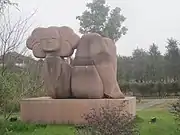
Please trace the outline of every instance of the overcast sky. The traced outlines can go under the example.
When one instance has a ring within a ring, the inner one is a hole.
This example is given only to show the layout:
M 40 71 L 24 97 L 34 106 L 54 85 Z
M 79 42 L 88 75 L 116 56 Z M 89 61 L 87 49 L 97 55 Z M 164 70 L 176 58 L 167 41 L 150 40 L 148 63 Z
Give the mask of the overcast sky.
M 165 50 L 166 39 L 172 37 L 176 38 L 176 39 L 180 40 L 180 0 L 107 0 L 107 3 L 113 8 L 117 6 L 121 8 L 123 14 L 127 19 L 124 24 L 128 29 L 128 33 L 119 40 L 116 44 L 117 48 L 117 52 L 121 55 L 131 55 L 132 51 L 138 46 L 140 48 L 148 49 L 149 45 L 155 42 L 159 47 L 159 48 L 163 54 Z M 18 3 L 19 3 L 19 7 L 21 11 L 21 16 L 26 16 L 30 14 L 33 10 L 38 9 L 38 11 L 33 18 L 33 28 L 40 26 L 49 26 L 53 25 L 60 26 L 64 25 L 69 26 L 78 32 L 79 26 L 77 19 L 76 21 L 76 16 L 81 14 L 86 8 L 85 5 L 89 0 L 13 0 Z

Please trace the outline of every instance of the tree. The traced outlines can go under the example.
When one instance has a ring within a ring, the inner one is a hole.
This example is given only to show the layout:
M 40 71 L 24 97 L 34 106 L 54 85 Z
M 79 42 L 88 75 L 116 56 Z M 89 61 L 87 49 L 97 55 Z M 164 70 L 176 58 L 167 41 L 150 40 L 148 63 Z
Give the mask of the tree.
M 103 36 L 111 38 L 115 42 L 119 40 L 121 36 L 126 34 L 127 30 L 127 28 L 121 24 L 127 19 L 121 14 L 121 10 L 119 7 L 113 8 L 115 9 L 110 10 L 110 6 L 107 5 L 105 0 L 94 0 L 90 3 L 88 3 L 86 4 L 87 10 L 84 11 L 81 16 L 77 16 L 76 19 L 79 20 L 80 24 L 80 30 L 79 28 L 80 33 L 84 34 L 87 33 L 97 33 Z
M 149 51 L 150 56 L 154 57 L 156 60 L 156 56 L 157 57 L 162 54 L 160 52 L 158 49 L 158 47 L 154 42 L 151 46 L 150 44 Z
M 137 80 L 138 81 L 142 82 L 146 81 L 147 77 L 146 69 L 147 65 L 147 58 L 148 54 L 144 49 L 140 49 L 138 48 L 134 50 L 132 54 L 133 56 L 133 78 Z
M 20 16 L 15 22 L 11 20 L 11 18 L 9 15 L 9 9 L 7 9 L 7 12 L 5 12 L 1 19 L 0 34 L 0 50 L 2 69 L 2 76 L 5 69 L 6 71 L 7 66 L 4 65 L 8 65 L 10 61 L 5 61 L 5 57 L 9 52 L 18 51 L 19 51 L 20 54 L 25 53 L 25 49 L 27 48 L 23 47 L 20 51 L 19 49 L 22 44 L 24 44 L 26 39 L 25 36 L 29 29 L 31 25 L 28 24 L 29 21 L 35 13 L 35 12 L 33 13 L 29 16 L 23 19 Z
M 178 80 L 180 72 L 179 68 L 180 66 L 180 54 L 179 50 L 180 51 L 178 47 L 179 44 L 177 40 L 172 38 L 168 39 L 167 38 L 167 43 L 168 45 L 166 47 L 167 50 L 165 55 L 165 59 L 167 64 L 166 65 L 166 71 L 168 75 L 169 79 L 173 79 L 174 81 Z
M 4 10 L 8 7 L 7 6 L 11 5 L 9 6 L 15 6 L 16 8 L 18 4 L 10 1 L 11 0 L 0 0 L 0 15 L 3 14 Z
M 128 82 L 132 80 L 133 63 L 132 57 L 118 56 L 117 59 L 117 78 L 120 84 L 121 83 L 123 82 L 121 81 L 125 81 Z
M 149 53 L 148 59 L 149 58 L 147 62 L 148 64 L 147 68 L 149 80 L 154 81 L 152 82 L 160 81 L 162 77 L 163 73 L 163 70 L 162 65 L 164 61 L 163 62 L 163 57 L 162 57 L 157 45 L 153 43 L 154 44 L 150 45 L 148 53 Z
M 26 39 L 25 35 L 26 35 L 30 26 L 28 23 L 29 21 L 35 13 L 35 12 L 29 16 L 24 19 L 20 18 L 15 21 L 12 21 L 11 18 L 8 13 L 9 13 L 8 9 L 4 10 L 2 16 L 1 14 L 0 37 L 0 65 L 1 63 L 0 70 L 0 113 L 4 115 L 4 119 L 7 120 L 11 115 L 13 111 L 14 106 L 12 105 L 18 104 L 19 100 L 25 95 L 31 91 L 29 90 L 34 90 L 36 79 L 37 78 L 32 78 L 32 76 L 30 76 L 30 72 L 27 70 L 19 68 L 19 72 L 14 72 L 11 68 L 15 67 L 15 63 L 8 65 L 10 64 L 12 60 L 7 59 L 9 53 L 14 54 L 13 51 L 14 52 L 20 52 L 15 54 L 18 54 L 13 57 L 13 62 L 17 60 L 21 54 L 25 52 L 24 48 L 21 47 Z

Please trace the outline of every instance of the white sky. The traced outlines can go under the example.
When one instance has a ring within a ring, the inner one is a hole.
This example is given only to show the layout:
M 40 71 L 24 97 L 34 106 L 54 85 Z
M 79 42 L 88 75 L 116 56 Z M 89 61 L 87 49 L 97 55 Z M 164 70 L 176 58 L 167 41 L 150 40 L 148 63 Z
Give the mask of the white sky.
M 153 42 L 157 43 L 162 53 L 165 51 L 166 39 L 172 37 L 177 38 L 175 39 L 180 40 L 180 0 L 107 0 L 107 3 L 113 8 L 117 6 L 121 8 L 123 14 L 127 19 L 124 24 L 128 27 L 128 33 L 120 39 L 117 43 L 117 50 L 118 54 L 123 55 L 131 55 L 132 52 L 136 47 L 148 49 L 149 45 L 153 43 Z M 38 11 L 33 18 L 33 28 L 40 26 L 49 26 L 54 25 L 59 26 L 64 25 L 69 26 L 78 32 L 79 26 L 77 19 L 76 21 L 76 16 L 81 14 L 85 9 L 85 4 L 90 0 L 13 0 L 18 3 L 19 3 L 19 7 L 21 11 L 21 16 L 27 16 L 33 12 L 33 10 L 38 9 Z M 18 14 L 15 11 L 14 14 Z

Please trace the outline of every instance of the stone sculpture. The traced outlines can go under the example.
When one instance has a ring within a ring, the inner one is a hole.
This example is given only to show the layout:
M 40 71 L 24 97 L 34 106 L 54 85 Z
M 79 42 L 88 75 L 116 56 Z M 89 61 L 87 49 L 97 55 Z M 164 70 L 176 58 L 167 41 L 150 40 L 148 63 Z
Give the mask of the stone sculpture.
M 105 97 L 112 98 L 123 98 L 124 96 L 120 90 L 116 79 L 117 60 L 116 57 L 116 49 L 115 45 L 112 40 L 108 39 L 109 38 L 104 38 L 99 35 L 95 33 L 94 33 L 83 35 L 79 42 L 75 56 L 74 62 L 73 63 L 72 76 L 71 85 L 72 93 L 73 93 L 75 97 L 86 98 L 86 97 L 95 98 L 101 98 Z
M 28 39 L 27 42 L 27 47 L 32 50 L 35 57 L 40 58 L 45 58 L 44 63 L 43 71 L 44 77 L 44 81 L 45 87 L 49 96 L 56 99 L 57 98 L 67 98 L 71 96 L 70 86 L 71 66 L 67 63 L 64 61 L 64 57 L 68 57 L 72 55 L 74 51 L 74 47 L 75 49 L 78 41 L 79 41 L 80 37 L 76 34 L 74 32 L 71 28 L 63 26 L 64 27 L 56 27 L 40 28 L 36 28 Z
M 116 48 L 115 44 L 111 39 L 102 37 L 96 33 L 84 34 L 81 38 L 69 27 L 64 26 L 61 27 L 36 28 L 28 39 L 27 42 L 27 47 L 32 50 L 35 57 L 40 58 L 45 58 L 43 67 L 44 79 L 45 86 L 47 90 L 49 96 L 55 99 L 66 98 L 92 98 L 96 99 L 103 98 L 125 98 L 121 91 L 119 87 L 116 79 L 117 67 Z M 63 58 L 69 58 L 73 53 L 76 48 L 75 57 L 71 64 L 67 63 Z

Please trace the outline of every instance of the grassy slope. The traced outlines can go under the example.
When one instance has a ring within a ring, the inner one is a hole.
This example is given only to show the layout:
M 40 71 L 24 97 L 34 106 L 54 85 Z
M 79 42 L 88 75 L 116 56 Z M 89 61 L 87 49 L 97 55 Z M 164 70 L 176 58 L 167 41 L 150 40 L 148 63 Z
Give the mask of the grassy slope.
M 143 135 L 180 135 L 180 133 L 175 132 L 177 128 L 177 126 L 174 121 L 172 115 L 168 112 L 167 107 L 167 105 L 159 105 L 142 111 L 137 112 L 138 116 L 144 120 L 140 123 L 139 122 L 140 134 Z M 48 125 L 50 126 L 44 127 L 46 128 L 40 127 L 33 131 L 21 132 L 22 131 L 17 132 L 13 132 L 12 135 L 73 135 L 74 132 L 72 127 L 64 126 L 53 126 Z M 153 116 L 157 117 L 157 123 L 153 124 L 150 124 L 149 121 Z

